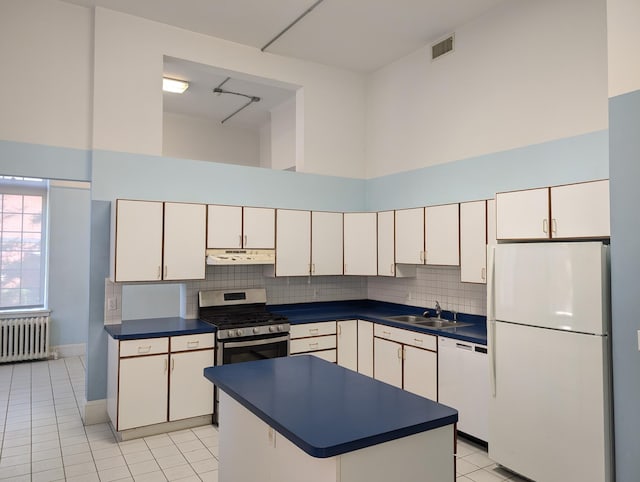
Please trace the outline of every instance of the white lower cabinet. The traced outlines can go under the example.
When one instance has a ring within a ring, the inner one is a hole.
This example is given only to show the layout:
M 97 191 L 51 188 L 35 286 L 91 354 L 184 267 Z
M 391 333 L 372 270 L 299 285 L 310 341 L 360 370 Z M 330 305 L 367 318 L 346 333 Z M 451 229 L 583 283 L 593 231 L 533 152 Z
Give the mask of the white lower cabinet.
M 374 368 L 374 350 L 373 346 L 374 340 L 373 331 L 373 323 L 365 320 L 358 320 L 357 325 L 357 344 L 358 372 L 373 378 Z
M 335 363 L 337 360 L 337 345 L 336 334 L 337 332 L 336 321 L 328 321 L 326 322 L 321 322 L 292 325 L 290 332 L 290 354 L 293 355 L 307 354 L 317 356 L 327 361 Z
M 342 320 L 337 322 L 337 364 L 354 371 L 358 371 L 358 320 Z
M 213 414 L 213 386 L 203 375 L 203 368 L 214 365 L 214 344 L 215 334 L 202 334 L 120 341 L 109 337 L 108 352 L 108 386 L 107 407 L 109 416 L 116 430 L 120 431 L 172 421 Z
M 432 400 L 438 400 L 438 367 L 437 336 L 376 324 L 374 330 L 374 378 Z

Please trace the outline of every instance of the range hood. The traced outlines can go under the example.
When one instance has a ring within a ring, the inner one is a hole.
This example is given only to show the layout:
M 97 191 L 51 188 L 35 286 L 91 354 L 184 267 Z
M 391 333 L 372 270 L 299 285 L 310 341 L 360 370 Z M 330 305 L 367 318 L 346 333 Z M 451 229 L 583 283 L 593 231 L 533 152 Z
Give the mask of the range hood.
M 275 249 L 208 249 L 206 252 L 206 263 L 207 265 L 260 264 L 266 265 L 275 263 Z

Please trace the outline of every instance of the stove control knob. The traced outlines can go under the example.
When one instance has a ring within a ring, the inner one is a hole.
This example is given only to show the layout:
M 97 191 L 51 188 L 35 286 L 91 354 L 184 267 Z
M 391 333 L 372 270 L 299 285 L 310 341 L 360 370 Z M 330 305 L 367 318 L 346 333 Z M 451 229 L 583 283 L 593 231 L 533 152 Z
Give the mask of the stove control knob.
M 284 326 L 282 325 L 278 325 L 278 331 L 282 331 L 284 330 Z
M 258 327 L 254 327 L 253 329 L 253 333 L 256 334 L 257 334 L 261 331 L 260 330 Z
M 236 332 L 237 337 L 238 336 L 242 336 L 243 333 L 242 330 L 238 329 Z
M 273 333 L 274 332 L 278 329 L 274 326 L 269 326 L 269 332 Z

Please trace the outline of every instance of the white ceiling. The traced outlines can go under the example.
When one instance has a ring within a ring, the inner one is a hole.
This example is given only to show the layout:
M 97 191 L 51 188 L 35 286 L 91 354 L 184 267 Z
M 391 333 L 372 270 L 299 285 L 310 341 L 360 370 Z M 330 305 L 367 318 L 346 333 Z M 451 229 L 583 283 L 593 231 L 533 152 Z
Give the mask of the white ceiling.
M 378 69 L 440 38 L 506 0 L 324 0 L 268 48 L 267 52 L 293 57 L 365 73 Z M 63 0 L 78 5 L 103 7 L 254 47 L 261 48 L 314 4 L 317 0 L 180 0 Z M 184 95 L 164 94 L 165 110 L 221 120 L 243 104 L 244 98 L 228 95 L 215 95 L 210 91 L 228 76 L 233 77 L 222 88 L 262 97 L 260 102 L 252 104 L 224 124 L 233 127 L 256 127 L 268 120 L 268 110 L 294 94 L 290 88 L 275 88 L 262 83 L 257 79 L 246 78 L 214 68 L 175 59 L 165 59 L 165 74 L 192 81 L 190 89 Z

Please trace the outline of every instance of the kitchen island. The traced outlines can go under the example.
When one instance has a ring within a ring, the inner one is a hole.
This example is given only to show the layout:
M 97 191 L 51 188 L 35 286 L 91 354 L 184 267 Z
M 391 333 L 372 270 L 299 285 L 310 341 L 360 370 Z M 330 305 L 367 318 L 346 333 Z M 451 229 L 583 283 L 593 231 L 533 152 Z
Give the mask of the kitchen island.
M 456 410 L 415 395 L 312 356 L 297 356 L 210 367 L 204 370 L 205 377 L 217 385 L 221 392 L 219 425 L 220 439 L 220 481 L 256 480 L 285 482 L 374 481 L 453 481 L 455 477 L 454 455 Z

